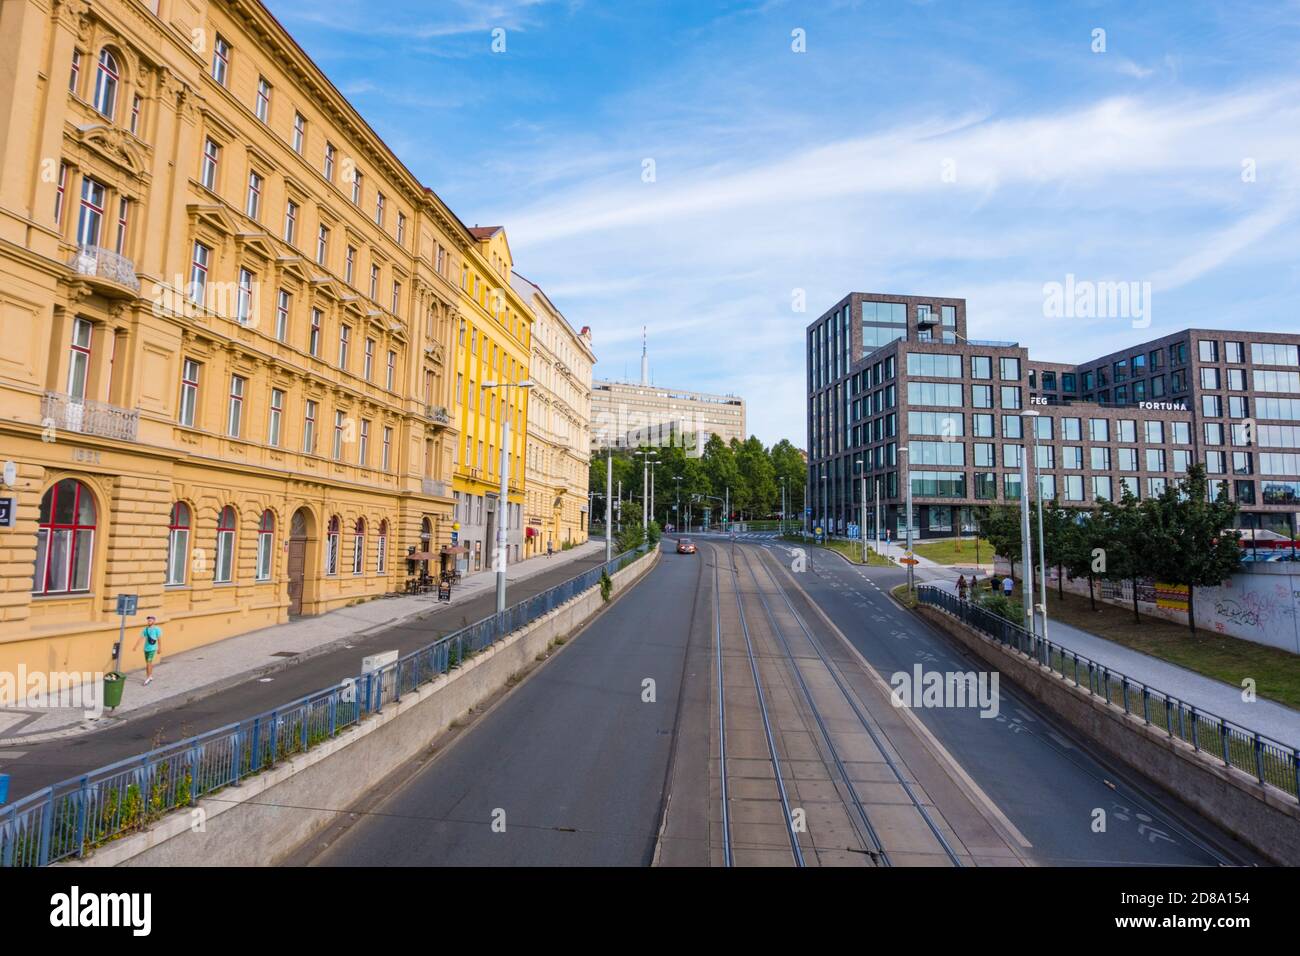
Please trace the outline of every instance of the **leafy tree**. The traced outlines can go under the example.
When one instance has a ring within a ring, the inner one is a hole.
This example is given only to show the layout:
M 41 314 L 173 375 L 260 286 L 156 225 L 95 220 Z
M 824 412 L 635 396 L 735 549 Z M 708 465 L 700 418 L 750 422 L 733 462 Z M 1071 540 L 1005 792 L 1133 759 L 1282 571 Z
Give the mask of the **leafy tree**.
M 773 465 L 767 450 L 757 437 L 752 436 L 738 447 L 736 454 L 737 467 L 742 477 L 743 498 L 738 505 L 751 517 L 767 515 L 774 510 L 773 505 L 779 494 Z
M 1205 586 L 1217 586 L 1240 568 L 1240 533 L 1233 530 L 1239 509 L 1227 497 L 1226 484 L 1221 486 L 1217 498 L 1210 501 L 1204 465 L 1191 465 L 1185 477 L 1176 484 L 1170 484 L 1160 496 L 1143 502 L 1143 530 L 1149 541 L 1148 558 L 1151 572 L 1158 580 L 1187 586 L 1189 629 L 1195 636 L 1195 588 Z
M 1069 542 L 1069 536 L 1078 519 L 1076 510 L 1061 506 L 1057 499 L 1044 503 L 1043 514 L 1043 536 L 1047 564 L 1056 568 L 1058 577 L 1058 595 L 1063 597 L 1064 564 Z
M 1097 517 L 1100 523 L 1096 531 L 1105 542 L 1105 567 L 1102 577 L 1113 581 L 1128 580 L 1132 585 L 1132 606 L 1135 622 L 1141 623 L 1138 607 L 1138 580 L 1151 572 L 1150 538 L 1139 502 L 1132 494 L 1127 486 L 1123 486 L 1120 502 L 1102 500 L 1099 504 Z
M 1021 520 L 1018 507 L 1006 504 L 999 504 L 976 509 L 975 518 L 981 536 L 990 543 L 996 553 L 1008 561 L 1011 569 L 1011 577 L 1015 578 L 1015 566 L 1022 558 Z

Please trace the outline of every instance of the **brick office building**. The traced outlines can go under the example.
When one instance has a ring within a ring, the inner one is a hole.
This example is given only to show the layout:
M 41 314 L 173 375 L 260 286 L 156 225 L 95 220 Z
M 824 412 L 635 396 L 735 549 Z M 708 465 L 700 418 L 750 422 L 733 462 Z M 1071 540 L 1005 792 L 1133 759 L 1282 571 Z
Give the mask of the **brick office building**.
M 1241 526 L 1288 531 L 1300 506 L 1300 335 L 1189 329 L 1076 365 L 1033 361 L 1020 343 L 968 339 L 965 300 L 850 293 L 807 329 L 809 493 L 812 523 L 839 534 L 861 519 L 865 477 L 866 521 L 871 526 L 877 486 L 881 505 L 881 529 L 905 534 L 903 473 L 911 476 L 915 535 L 925 539 L 973 532 L 975 507 L 1019 499 L 1021 453 L 1036 446 L 1030 463 L 1042 477 L 1044 495 L 1081 508 L 1120 495 L 1122 484 L 1140 498 L 1153 497 L 1197 460 L 1206 465 L 1213 494 L 1224 484 L 1243 512 Z

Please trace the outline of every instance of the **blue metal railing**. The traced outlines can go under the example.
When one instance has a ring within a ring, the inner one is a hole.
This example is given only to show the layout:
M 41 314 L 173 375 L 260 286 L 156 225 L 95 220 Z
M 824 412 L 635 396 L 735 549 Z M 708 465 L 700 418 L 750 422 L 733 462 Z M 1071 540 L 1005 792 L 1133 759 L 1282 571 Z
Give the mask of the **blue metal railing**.
M 599 584 L 602 574 L 615 572 L 641 555 L 630 551 L 410 653 L 376 671 L 364 673 L 254 717 L 182 740 L 44 788 L 0 809 L 0 867 L 41 866 L 84 854 L 89 850 L 152 823 L 171 810 L 192 805 L 197 799 L 273 767 L 287 757 L 306 751 L 451 670 L 500 639 Z
M 1280 742 L 1208 712 L 1041 637 L 979 605 L 960 599 L 951 593 L 931 584 L 917 587 L 917 600 L 947 612 L 971 627 L 1020 652 L 1068 680 L 1151 725 L 1155 725 L 1225 763 L 1300 799 L 1300 749 Z

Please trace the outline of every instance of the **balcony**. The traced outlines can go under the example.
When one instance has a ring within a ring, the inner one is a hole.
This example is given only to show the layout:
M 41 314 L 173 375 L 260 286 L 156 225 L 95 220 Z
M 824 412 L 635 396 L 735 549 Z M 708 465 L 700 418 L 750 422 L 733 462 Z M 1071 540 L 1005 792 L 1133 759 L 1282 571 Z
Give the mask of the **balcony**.
M 139 416 L 138 410 L 129 410 L 98 401 L 76 399 L 63 393 L 45 392 L 42 403 L 42 421 L 52 421 L 56 428 L 77 433 L 133 442 L 137 440 Z
M 68 265 L 78 275 L 90 279 L 103 293 L 118 296 L 139 294 L 141 286 L 135 271 L 133 261 L 111 250 L 96 246 L 82 245 L 71 255 Z
M 440 497 L 450 497 L 450 489 L 448 483 L 442 480 L 429 478 L 422 478 L 422 493 L 427 496 Z
M 426 405 L 426 417 L 437 424 L 444 425 L 450 425 L 451 419 L 449 412 L 444 406 Z

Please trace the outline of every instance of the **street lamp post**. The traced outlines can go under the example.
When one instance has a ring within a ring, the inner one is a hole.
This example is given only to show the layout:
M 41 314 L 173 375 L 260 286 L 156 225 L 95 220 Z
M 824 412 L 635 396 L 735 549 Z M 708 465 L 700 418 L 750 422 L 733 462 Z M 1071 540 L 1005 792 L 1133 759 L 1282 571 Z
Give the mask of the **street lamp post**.
M 673 524 L 678 533 L 680 533 L 681 516 L 680 505 L 680 483 L 682 480 L 682 476 L 674 476 L 675 492 L 674 519 Z
M 867 564 L 867 547 L 865 531 L 866 527 L 866 475 L 864 461 L 858 458 L 855 463 L 861 470 L 861 500 L 860 511 L 861 515 L 860 524 L 861 556 L 863 564 Z
M 496 535 L 496 552 L 494 560 L 496 565 L 496 612 L 503 613 L 506 606 L 506 573 L 508 560 L 509 482 L 509 430 L 510 414 L 508 409 L 502 409 L 501 420 L 499 511 Z M 480 387 L 484 390 L 499 388 L 532 388 L 534 383 L 525 380 L 520 382 L 485 383 Z
M 611 495 L 612 491 L 612 446 L 607 451 L 606 513 L 605 530 L 605 559 L 608 564 L 612 559 L 612 513 L 613 507 Z
M 1035 452 L 1034 469 L 1035 493 L 1037 501 L 1039 563 L 1039 581 L 1041 601 L 1040 613 L 1043 639 L 1047 641 L 1048 633 L 1047 602 L 1047 587 L 1044 538 L 1042 480 L 1040 472 L 1038 451 L 1039 447 L 1039 435 L 1036 422 L 1039 416 L 1038 411 L 1026 411 L 1023 416 L 1031 419 L 1030 424 L 1034 432 L 1034 448 Z
M 909 562 L 916 560 L 912 552 L 913 544 L 913 520 L 912 491 L 910 480 L 910 455 L 904 466 L 903 479 L 905 483 L 906 557 Z M 914 580 L 914 564 L 908 562 L 907 569 L 909 593 L 914 593 L 915 589 Z M 910 446 L 899 447 L 898 454 L 903 455 L 908 455 L 910 451 Z
M 779 534 L 784 535 L 784 526 L 786 522 L 787 515 L 786 510 L 786 477 L 783 476 L 779 478 L 781 486 L 782 503 L 781 508 L 781 518 Z
M 1023 571 L 1022 592 L 1026 622 L 1026 630 L 1032 635 L 1036 634 L 1035 618 L 1033 608 L 1033 560 L 1030 527 L 1029 482 L 1028 456 L 1022 444 L 1021 461 L 1021 521 L 1022 567 Z
M 874 511 L 874 529 L 875 541 L 874 548 L 878 553 L 880 550 L 881 517 L 880 510 L 880 480 L 877 476 L 874 481 L 875 498 Z
M 643 483 L 642 506 L 642 530 L 648 535 L 649 514 L 650 468 L 650 459 L 658 454 L 654 450 L 642 450 L 633 453 L 643 458 Z

